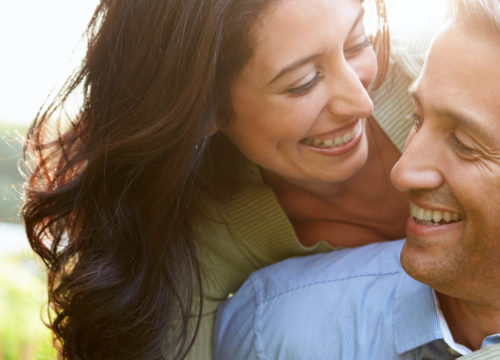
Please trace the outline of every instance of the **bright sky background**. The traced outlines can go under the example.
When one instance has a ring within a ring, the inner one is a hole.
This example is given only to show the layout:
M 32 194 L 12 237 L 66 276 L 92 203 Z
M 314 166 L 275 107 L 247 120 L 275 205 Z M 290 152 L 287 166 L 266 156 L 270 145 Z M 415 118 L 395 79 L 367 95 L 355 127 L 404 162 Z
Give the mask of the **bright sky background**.
M 51 90 L 56 91 L 84 55 L 85 44 L 80 39 L 98 1 L 94 0 L 0 0 L 0 121 L 19 124 L 29 124 Z M 434 28 L 443 16 L 445 8 L 445 0 L 386 0 L 391 30 L 395 35 L 423 31 L 427 28 Z
M 85 44 L 80 39 L 97 3 L 97 0 L 0 0 L 0 121 L 26 124 L 30 122 L 46 98 L 49 92 L 58 88 L 84 55 Z

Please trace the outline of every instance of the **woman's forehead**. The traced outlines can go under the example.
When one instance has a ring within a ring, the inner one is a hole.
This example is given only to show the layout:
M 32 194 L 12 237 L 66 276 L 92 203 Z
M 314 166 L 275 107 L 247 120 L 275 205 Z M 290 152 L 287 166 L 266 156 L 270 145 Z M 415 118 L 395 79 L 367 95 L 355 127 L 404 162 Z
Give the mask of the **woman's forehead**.
M 356 22 L 361 18 L 363 9 L 359 0 L 287 0 L 275 2 L 261 14 L 251 29 L 251 38 L 253 55 L 249 62 L 259 63 L 259 67 L 272 67 L 274 71 L 299 58 L 310 56 L 314 54 L 338 49 L 342 49 L 344 43 Z

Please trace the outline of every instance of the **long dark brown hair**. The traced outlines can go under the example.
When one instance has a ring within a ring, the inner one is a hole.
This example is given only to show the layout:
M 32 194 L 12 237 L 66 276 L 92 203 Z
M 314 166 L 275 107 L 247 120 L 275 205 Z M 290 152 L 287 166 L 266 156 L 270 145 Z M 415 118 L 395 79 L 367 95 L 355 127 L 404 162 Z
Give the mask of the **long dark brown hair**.
M 71 77 L 58 95 L 38 114 L 29 131 L 25 146 L 25 159 L 29 171 L 23 215 L 30 244 L 47 266 L 50 313 L 49 321 L 62 359 L 138 359 L 185 358 L 197 334 L 189 331 L 188 320 L 194 312 L 200 320 L 202 307 L 202 274 L 191 233 L 199 213 L 196 200 L 201 191 L 212 194 L 238 185 L 229 166 L 231 160 L 224 148 L 232 146 L 222 135 L 208 136 L 215 126 L 223 126 L 230 121 L 232 112 L 230 90 L 236 76 L 252 54 L 251 28 L 256 18 L 273 0 L 101 0 L 87 28 L 88 51 L 80 69 Z M 376 0 L 381 30 L 374 44 L 383 58 L 378 61 L 384 74 L 388 53 L 388 41 L 383 0 Z M 83 103 L 78 113 L 63 124 L 59 122 L 66 103 L 79 90 L 83 90 Z

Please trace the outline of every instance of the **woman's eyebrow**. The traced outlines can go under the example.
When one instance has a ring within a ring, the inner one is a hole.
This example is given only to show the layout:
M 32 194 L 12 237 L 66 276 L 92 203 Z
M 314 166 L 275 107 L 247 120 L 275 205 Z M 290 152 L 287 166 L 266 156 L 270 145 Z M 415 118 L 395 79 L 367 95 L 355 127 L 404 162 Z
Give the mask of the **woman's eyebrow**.
M 296 69 L 314 59 L 319 56 L 321 55 L 319 54 L 315 54 L 299 59 L 293 62 L 282 69 L 268 84 L 269 85 L 270 85 L 283 75 L 292 71 Z
M 349 32 L 349 34 L 351 34 L 359 23 L 363 20 L 364 13 L 364 9 L 362 6 L 351 28 Z
M 270 85 L 276 81 L 279 78 L 285 74 L 290 72 L 296 69 L 317 57 L 321 55 L 319 54 L 314 54 L 297 60 L 286 66 L 267 84 Z M 363 18 L 364 12 L 364 8 L 362 7 L 359 12 L 350 30 L 349 29 L 349 34 L 352 32 Z

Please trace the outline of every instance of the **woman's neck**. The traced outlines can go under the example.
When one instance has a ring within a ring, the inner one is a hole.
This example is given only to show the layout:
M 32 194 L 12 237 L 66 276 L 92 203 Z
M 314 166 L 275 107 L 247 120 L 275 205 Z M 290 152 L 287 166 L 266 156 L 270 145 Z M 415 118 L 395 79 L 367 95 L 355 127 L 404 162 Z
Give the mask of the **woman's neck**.
M 405 226 L 408 215 L 408 202 L 406 194 L 399 192 L 391 185 L 389 177 L 391 169 L 401 154 L 374 121 L 368 127 L 369 152 L 368 159 L 365 165 L 349 179 L 336 183 L 310 183 L 294 182 L 262 169 L 263 180 L 273 189 L 280 204 L 292 223 L 299 239 L 305 246 L 312 246 L 323 240 L 335 247 L 346 247 L 357 246 L 374 242 L 402 238 L 405 234 Z

